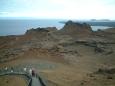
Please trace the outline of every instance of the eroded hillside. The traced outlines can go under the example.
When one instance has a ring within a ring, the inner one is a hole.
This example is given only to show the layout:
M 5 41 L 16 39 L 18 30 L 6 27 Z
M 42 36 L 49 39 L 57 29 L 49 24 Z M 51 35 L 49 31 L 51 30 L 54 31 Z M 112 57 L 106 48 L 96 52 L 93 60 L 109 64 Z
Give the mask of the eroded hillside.
M 97 69 L 103 68 L 101 69 L 115 68 L 115 57 L 114 59 L 115 53 L 115 28 L 111 28 L 104 30 L 99 30 L 94 32 L 89 25 L 85 23 L 81 24 L 72 22 L 73 21 L 68 21 L 65 25 L 61 30 L 57 30 L 56 27 L 39 28 L 33 29 L 28 30 L 24 35 L 16 36 L 8 36 L 0 37 L 0 67 L 9 66 L 14 66 L 12 67 L 19 66 L 23 67 L 28 66 L 35 67 L 41 75 L 43 75 L 49 82 L 49 86 L 78 86 L 92 86 L 92 83 L 94 83 L 93 86 L 96 86 L 95 82 L 100 84 L 98 85 L 102 86 L 111 86 L 103 82 L 103 77 L 102 75 L 93 75 L 94 71 L 95 72 L 99 70 Z M 115 85 L 112 80 L 114 80 L 115 77 L 112 77 L 111 81 L 107 80 L 104 79 L 106 81 L 112 85 L 113 86 Z M 92 77 L 93 76 L 93 78 L 96 78 L 96 80 L 93 80 L 88 77 Z M 102 82 L 98 81 L 102 80 Z M 91 76 L 88 75 L 92 74 Z

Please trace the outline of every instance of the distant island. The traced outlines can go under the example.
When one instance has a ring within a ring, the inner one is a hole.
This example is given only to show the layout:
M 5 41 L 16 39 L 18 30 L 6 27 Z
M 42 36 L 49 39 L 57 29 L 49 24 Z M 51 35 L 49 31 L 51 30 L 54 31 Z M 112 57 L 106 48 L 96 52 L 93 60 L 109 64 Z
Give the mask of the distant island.
M 84 20 L 74 21 L 75 22 L 84 23 L 84 22 L 92 26 L 104 26 L 111 27 L 115 27 L 115 21 L 114 20 L 104 19 L 96 20 L 98 19 L 90 19 L 92 20 L 88 20 L 82 21 Z M 67 21 L 60 21 L 59 23 L 65 24 Z
M 109 22 L 113 20 L 107 19 L 92 19 L 89 21 L 104 21 L 102 22 L 106 21 Z

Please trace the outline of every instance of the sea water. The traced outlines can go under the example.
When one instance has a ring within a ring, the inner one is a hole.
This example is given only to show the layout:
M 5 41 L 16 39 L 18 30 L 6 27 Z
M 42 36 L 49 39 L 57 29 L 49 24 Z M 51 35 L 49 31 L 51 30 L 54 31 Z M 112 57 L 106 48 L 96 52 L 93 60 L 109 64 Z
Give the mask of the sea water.
M 25 33 L 28 29 L 42 27 L 57 27 L 55 28 L 60 29 L 65 25 L 59 22 L 64 20 L 60 20 L 56 19 L 57 20 L 53 19 L 0 19 L 0 36 L 13 35 L 20 35 Z M 98 29 L 104 29 L 109 27 L 106 26 L 92 26 L 92 28 L 94 31 Z
M 58 22 L 61 20 L 44 20 L 43 18 L 43 20 L 25 19 L 24 20 L 22 19 L 17 20 L 15 19 L 11 20 L 13 19 L 6 20 L 8 19 L 3 19 L 1 20 L 0 21 L 0 36 L 11 35 L 18 35 L 23 34 L 27 31 L 26 30 L 33 28 L 44 27 L 57 27 L 57 29 L 61 29 L 63 26 L 64 25 Z

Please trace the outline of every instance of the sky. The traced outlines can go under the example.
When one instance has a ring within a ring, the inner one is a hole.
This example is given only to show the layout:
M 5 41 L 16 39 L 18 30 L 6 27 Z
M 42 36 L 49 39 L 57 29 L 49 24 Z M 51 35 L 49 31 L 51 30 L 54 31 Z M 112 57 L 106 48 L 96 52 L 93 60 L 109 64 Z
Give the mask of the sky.
M 115 19 L 115 0 L 0 0 L 0 17 L 31 17 L 36 18 L 57 19 L 113 19 L 111 20 Z

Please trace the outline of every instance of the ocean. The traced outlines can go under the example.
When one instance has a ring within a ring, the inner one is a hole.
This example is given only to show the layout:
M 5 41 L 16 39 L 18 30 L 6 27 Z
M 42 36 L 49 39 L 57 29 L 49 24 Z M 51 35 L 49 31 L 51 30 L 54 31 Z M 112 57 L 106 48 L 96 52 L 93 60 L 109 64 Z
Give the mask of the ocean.
M 62 28 L 64 24 L 59 23 L 60 20 L 42 20 L 44 19 L 40 20 L 38 20 L 34 19 L 36 20 L 30 19 L 31 20 L 27 19 L 23 20 L 25 19 L 17 19 L 19 20 L 13 19 L 8 19 L 10 20 L 2 19 L 4 20 L 0 20 L 0 36 L 11 35 L 18 35 L 23 34 L 27 31 L 26 30 L 33 28 L 44 27 L 58 27 L 56 28 L 61 29 Z
M 63 20 L 57 20 L 43 19 L 1 19 L 0 22 L 0 36 L 13 35 L 20 35 L 25 33 L 28 29 L 42 27 L 58 27 L 56 28 L 60 29 L 65 25 L 59 22 L 61 21 L 65 21 Z M 94 30 L 101 29 L 109 28 L 106 26 L 92 26 L 93 31 Z

